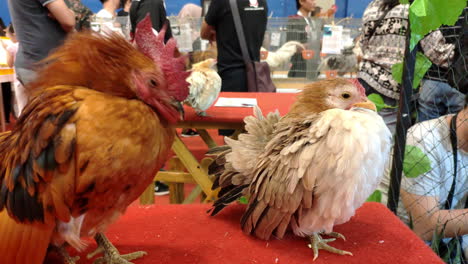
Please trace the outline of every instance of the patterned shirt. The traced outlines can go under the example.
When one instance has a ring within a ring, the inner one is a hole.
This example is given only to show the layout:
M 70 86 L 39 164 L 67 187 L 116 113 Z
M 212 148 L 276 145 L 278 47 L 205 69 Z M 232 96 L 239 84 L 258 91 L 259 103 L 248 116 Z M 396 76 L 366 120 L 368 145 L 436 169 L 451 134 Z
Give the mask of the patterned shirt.
M 389 10 L 382 10 L 383 0 L 374 0 L 367 7 L 363 15 L 363 32 L 360 43 L 362 51 L 364 55 L 360 65 L 358 76 L 383 95 L 395 99 L 399 99 L 400 86 L 392 77 L 391 69 L 392 65 L 399 63 L 403 61 L 406 42 L 406 34 L 408 26 L 408 19 L 409 5 L 398 5 Z

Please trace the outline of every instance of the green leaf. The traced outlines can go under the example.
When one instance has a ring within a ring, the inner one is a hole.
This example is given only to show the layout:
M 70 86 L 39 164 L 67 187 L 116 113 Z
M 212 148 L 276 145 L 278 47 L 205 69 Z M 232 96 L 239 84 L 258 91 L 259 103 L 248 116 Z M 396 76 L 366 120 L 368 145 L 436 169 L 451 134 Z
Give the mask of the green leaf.
M 415 73 L 413 81 L 413 89 L 417 89 L 418 88 L 421 81 L 429 68 L 431 67 L 432 63 L 423 53 L 419 52 L 417 52 L 415 68 Z
M 400 4 L 409 4 L 409 0 L 400 0 Z
M 239 198 L 238 202 L 242 204 L 248 204 L 248 202 L 249 202 L 247 197 L 243 196 Z
M 418 87 L 420 82 L 429 68 L 431 67 L 432 63 L 423 53 L 419 52 L 418 51 L 416 57 L 415 70 L 415 74 L 413 80 L 413 89 L 417 89 Z M 397 63 L 392 66 L 392 75 L 395 81 L 401 84 L 402 82 L 403 67 L 403 63 Z
M 403 166 L 403 171 L 405 176 L 409 178 L 415 178 L 425 173 L 430 171 L 432 168 L 430 160 L 421 149 L 415 146 L 410 145 L 406 145 Z
M 385 106 L 383 98 L 378 94 L 374 93 L 368 95 L 368 99 L 376 105 L 377 111 L 378 112 Z
M 373 193 L 367 198 L 366 202 L 378 202 L 380 203 L 382 199 L 382 194 L 380 190 L 375 190 L 374 193 Z
M 454 25 L 466 5 L 466 0 L 415 0 L 411 5 L 409 11 L 409 16 L 412 36 L 411 37 L 410 49 L 412 50 L 416 45 L 420 39 L 428 33 L 440 27 L 442 24 L 447 25 Z
M 395 81 L 400 84 L 402 83 L 403 65 L 402 61 L 401 63 L 397 63 L 393 65 L 392 66 L 392 76 Z

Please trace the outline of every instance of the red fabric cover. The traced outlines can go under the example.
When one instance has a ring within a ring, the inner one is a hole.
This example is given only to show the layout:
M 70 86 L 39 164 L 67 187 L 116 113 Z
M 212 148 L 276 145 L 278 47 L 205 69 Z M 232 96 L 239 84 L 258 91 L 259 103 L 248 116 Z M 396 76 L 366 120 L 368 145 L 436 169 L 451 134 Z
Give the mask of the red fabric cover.
M 163 263 L 172 264 L 189 264 L 201 263 L 206 264 L 283 263 L 287 264 L 322 263 L 354 263 L 359 264 L 409 263 L 414 264 L 443 263 L 422 241 L 383 205 L 376 203 L 366 203 L 357 212 L 350 222 L 336 227 L 334 231 L 341 232 L 348 240 L 331 242 L 330 245 L 353 252 L 354 256 L 341 256 L 320 250 L 318 259 L 312 263 L 313 253 L 307 246 L 308 241 L 290 234 L 282 240 L 263 241 L 244 234 L 240 228 L 239 221 L 245 207 L 244 205 L 232 205 L 213 218 L 207 215 L 206 210 L 211 206 L 206 204 L 176 205 L 131 206 L 126 213 L 107 231 L 107 236 L 123 254 L 139 250 L 147 251 L 148 255 L 133 262 L 137 264 Z M 81 254 L 80 264 L 91 263 Z M 85 253 L 94 250 L 95 245 L 92 241 Z M 57 263 L 49 260 L 45 263 Z
M 289 110 L 289 108 L 296 98 L 296 93 L 246 93 L 222 92 L 218 97 L 251 98 L 256 98 L 259 106 L 264 114 L 275 111 L 277 109 L 279 110 L 281 115 L 285 115 Z M 219 107 L 211 106 L 206 112 L 208 116 L 204 117 L 197 116 L 193 108 L 186 106 L 185 109 L 185 114 L 184 121 L 193 121 L 216 122 L 241 123 L 244 117 L 253 114 L 253 107 Z

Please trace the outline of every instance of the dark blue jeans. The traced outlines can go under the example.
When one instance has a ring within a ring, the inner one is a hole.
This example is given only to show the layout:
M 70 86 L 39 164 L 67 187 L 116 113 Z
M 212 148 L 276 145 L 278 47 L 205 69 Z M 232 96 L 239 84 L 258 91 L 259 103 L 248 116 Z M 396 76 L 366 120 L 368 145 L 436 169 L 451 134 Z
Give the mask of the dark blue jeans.
M 421 83 L 421 91 L 418 100 L 418 122 L 436 118 L 446 114 L 455 113 L 463 109 L 466 95 L 463 94 L 446 83 L 433 80 L 424 79 Z

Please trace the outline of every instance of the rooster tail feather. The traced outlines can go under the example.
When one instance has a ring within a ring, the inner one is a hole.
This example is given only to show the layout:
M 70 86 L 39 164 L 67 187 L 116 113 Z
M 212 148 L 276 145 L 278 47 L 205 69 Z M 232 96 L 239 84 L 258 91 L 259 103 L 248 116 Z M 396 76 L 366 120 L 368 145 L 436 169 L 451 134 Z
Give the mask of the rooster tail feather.
M 0 237 L 2 238 L 0 242 L 0 263 L 19 264 L 25 263 L 32 264 L 42 264 L 46 255 L 47 249 L 51 240 L 52 234 L 54 229 L 53 225 L 19 223 L 14 220 L 8 215 L 7 210 L 0 211 Z

